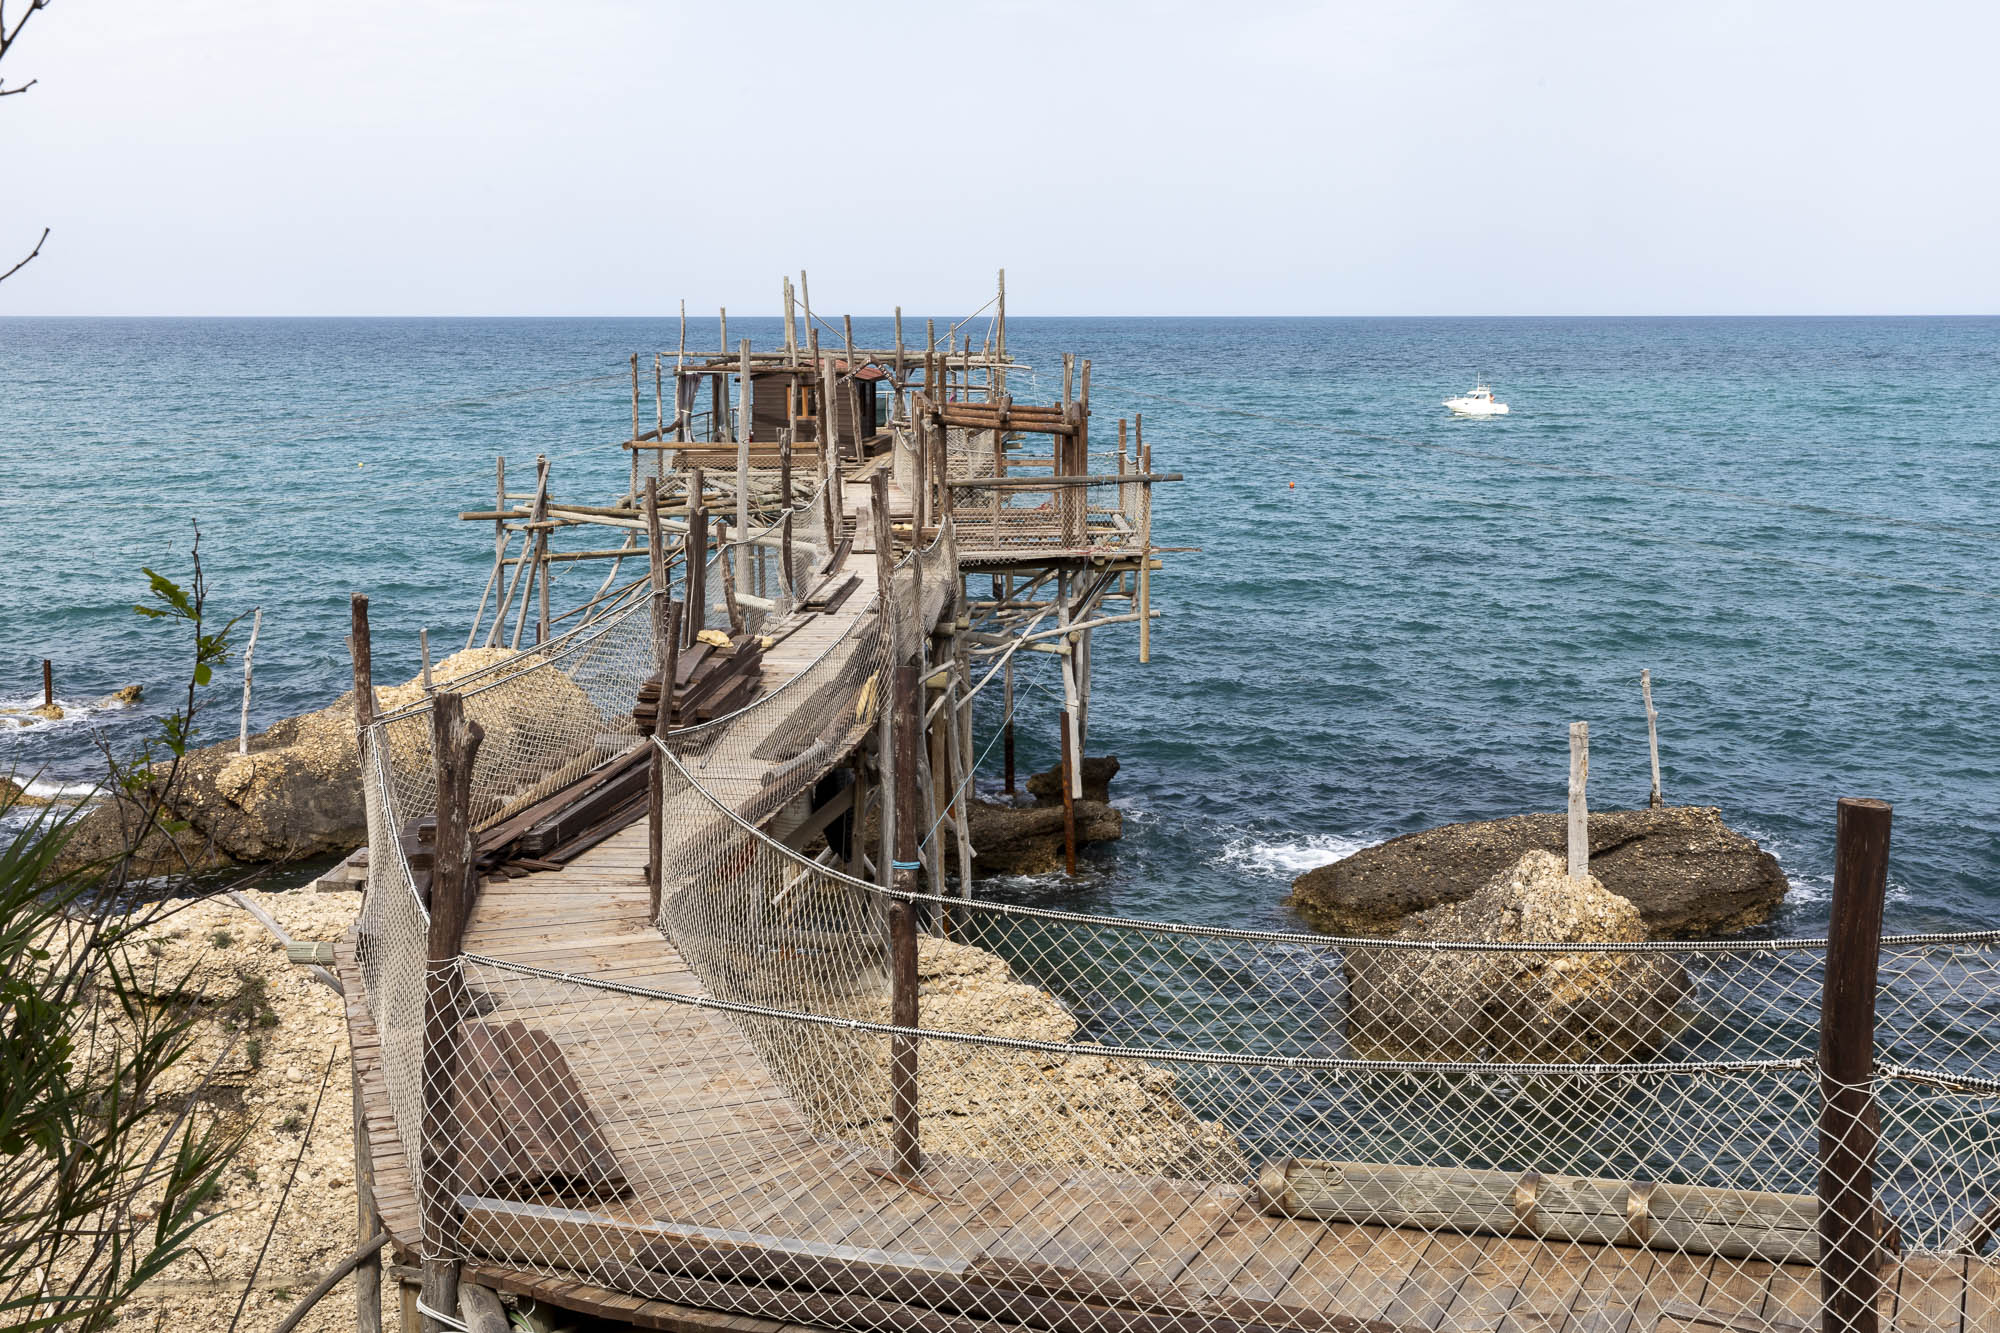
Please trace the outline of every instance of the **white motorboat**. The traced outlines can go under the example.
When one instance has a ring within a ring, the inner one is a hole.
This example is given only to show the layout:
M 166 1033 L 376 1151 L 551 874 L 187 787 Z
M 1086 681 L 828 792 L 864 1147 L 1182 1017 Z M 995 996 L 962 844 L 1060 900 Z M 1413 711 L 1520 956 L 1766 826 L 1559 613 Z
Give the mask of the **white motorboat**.
M 1482 381 L 1466 394 L 1443 400 L 1443 405 L 1457 415 L 1483 417 L 1509 414 L 1510 409 L 1506 403 L 1495 401 L 1491 388 Z

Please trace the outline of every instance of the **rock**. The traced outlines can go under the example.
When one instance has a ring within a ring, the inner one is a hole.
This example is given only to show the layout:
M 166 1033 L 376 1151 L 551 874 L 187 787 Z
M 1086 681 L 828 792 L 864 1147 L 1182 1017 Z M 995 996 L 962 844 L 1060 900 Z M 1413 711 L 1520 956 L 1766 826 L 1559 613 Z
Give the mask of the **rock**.
M 25 808 L 47 806 L 50 799 L 30 794 L 23 785 L 4 777 L 0 777 L 0 807 Z
M 48 721 L 59 721 L 63 719 L 65 714 L 61 705 L 53 703 L 46 703 L 26 710 L 26 715 Z
M 1377 1059 L 1548 1062 L 1616 1062 L 1652 1056 L 1683 1026 L 1676 1007 L 1688 989 L 1685 971 L 1673 957 L 1659 953 L 1460 951 L 1409 950 L 1355 945 L 1343 957 L 1349 989 L 1349 1041 L 1358 1055 Z M 1593 877 L 1572 882 L 1564 858 L 1534 849 L 1467 898 L 1414 915 L 1396 933 L 1397 940 L 1495 943 L 1600 943 L 1644 940 L 1647 929 L 1638 908 Z
M 357 847 L 367 838 L 351 690 L 326 708 L 284 719 L 249 740 L 249 754 L 238 754 L 234 739 L 188 752 L 175 779 L 172 812 L 191 826 L 170 844 L 162 834 L 151 834 L 139 854 L 134 873 L 151 874 L 232 864 L 288 861 Z M 481 754 L 482 772 L 541 776 L 556 768 L 558 777 L 501 796 L 524 800 L 563 778 L 562 760 L 595 755 L 595 736 L 618 725 L 605 722 L 582 688 L 558 672 L 543 672 L 516 687 L 504 684 L 468 710 L 487 727 Z M 73 871 L 120 855 L 131 813 L 107 803 L 84 814 L 58 868 Z M 433 667 L 433 684 L 445 683 L 517 657 L 510 650 L 478 648 L 452 655 Z M 429 764 L 429 725 L 426 719 L 390 729 L 389 745 L 399 767 Z M 377 689 L 379 712 L 389 713 L 424 697 L 419 679 Z M 522 670 L 541 659 L 528 653 L 518 655 Z
M 1748 838 L 1729 829 L 1714 807 L 1668 807 L 1660 809 L 1591 812 L 1590 872 L 1613 893 L 1636 904 L 1651 938 L 1674 938 L 1740 931 L 1768 921 L 1789 887 L 1777 860 Z M 1338 934 L 1373 935 L 1394 932 L 1409 915 L 1465 898 L 1531 850 L 1566 853 L 1566 815 L 1551 813 L 1445 826 L 1392 839 L 1296 878 L 1288 903 L 1314 928 Z
M 1083 1053 L 1055 1054 L 932 1040 L 919 1045 L 918 1065 L 920 1133 L 926 1153 L 946 1157 L 1033 1161 L 1200 1179 L 1241 1175 L 1248 1169 L 1240 1146 L 1228 1128 L 1197 1119 L 1178 1098 L 1176 1074 L 1168 1067 Z M 834 1138 L 888 1140 L 888 1042 L 881 1036 L 774 1023 L 747 1029 L 814 1125 Z M 1016 980 L 1006 962 L 991 952 L 948 940 L 918 937 L 919 1013 L 926 1028 L 1056 1043 L 1075 1043 L 1079 1022 L 1054 996 Z M 875 1022 L 888 1021 L 889 1003 L 885 980 L 806 1001 L 823 1012 Z
M 1120 762 L 1115 755 L 1086 758 L 1081 763 L 1083 799 L 1100 803 L 1109 803 L 1108 786 L 1120 767 Z M 1061 804 L 1061 764 L 1031 776 L 1026 781 L 1027 790 L 1041 804 Z
M 105 698 L 102 702 L 108 706 L 134 706 L 143 700 L 143 686 L 135 684 L 121 688 Z
M 968 831 L 974 851 L 974 875 L 1035 875 L 1062 869 L 1065 862 L 1063 809 L 1059 803 L 1018 806 L 974 800 L 968 805 Z M 1075 803 L 1078 846 L 1122 838 L 1122 812 L 1100 801 L 1086 799 Z M 956 839 L 946 837 L 947 860 L 956 865 Z

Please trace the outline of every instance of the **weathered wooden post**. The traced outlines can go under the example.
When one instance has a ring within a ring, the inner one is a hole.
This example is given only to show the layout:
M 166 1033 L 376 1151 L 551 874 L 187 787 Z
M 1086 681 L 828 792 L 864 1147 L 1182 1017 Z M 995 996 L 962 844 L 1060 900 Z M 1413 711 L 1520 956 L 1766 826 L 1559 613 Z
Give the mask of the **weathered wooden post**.
M 368 598 L 365 594 L 353 593 L 350 600 L 350 626 L 349 645 L 353 668 L 357 735 L 363 747 L 362 759 L 366 762 L 365 737 L 374 720 L 374 699 L 372 687 L 372 657 L 368 616 Z
M 735 556 L 735 583 L 747 588 L 750 581 L 750 548 L 743 542 L 750 532 L 750 453 L 752 430 L 752 405 L 751 340 L 746 337 L 740 341 L 738 412 L 736 424 L 737 480 L 735 523 L 737 544 Z M 732 622 L 737 617 L 732 610 Z
M 471 812 L 474 765 L 484 732 L 464 715 L 462 697 L 455 691 L 442 691 L 432 698 L 432 741 L 437 803 L 426 962 L 420 1194 L 424 1248 L 422 1300 L 429 1309 L 452 1313 L 457 1309 L 461 1216 L 459 1206 L 459 1151 L 454 1092 L 458 1028 L 467 1012 L 459 956 L 476 889 L 476 869 Z M 445 1333 L 445 1324 L 426 1315 L 424 1333 Z
M 52 708 L 54 704 L 52 678 L 52 660 L 44 658 L 42 662 L 42 673 L 44 689 L 44 706 Z
M 780 435 L 779 446 L 781 522 L 781 551 L 780 566 L 781 590 L 788 602 L 795 598 L 793 563 L 793 511 L 792 476 L 793 430 L 788 426 Z
M 1143 664 L 1150 662 L 1150 574 L 1153 561 L 1151 543 L 1151 481 L 1142 484 L 1140 493 L 1141 513 L 1139 528 L 1141 556 L 1138 579 L 1139 623 L 1139 661 Z M 1136 464 L 1140 472 L 1149 476 L 1152 472 L 1150 449 L 1143 441 L 1143 415 L 1134 413 L 1134 444 Z
M 357 1203 L 356 1230 L 357 1243 L 366 1243 L 381 1231 L 381 1223 L 375 1202 L 372 1151 L 359 1072 L 351 1067 L 353 1090 L 353 1134 L 355 1161 L 354 1176 Z M 355 1333 L 381 1333 L 381 1259 L 379 1250 L 361 1259 L 355 1270 Z
M 1657 733 L 1657 716 L 1652 700 L 1649 669 L 1642 669 L 1640 680 L 1644 705 L 1647 718 L 1651 772 L 1650 808 L 1658 809 L 1663 806 Z
M 1588 757 L 1588 723 L 1580 721 L 1571 723 L 1569 732 L 1570 754 L 1567 831 L 1568 877 L 1574 881 L 1581 881 L 1589 876 L 1589 843 L 1587 797 Z
M 1872 1089 L 1878 966 L 1892 817 L 1891 806 L 1878 800 L 1842 797 L 1837 806 L 1836 860 L 1821 1020 L 1820 1072 L 1822 1097 L 1819 1148 L 1820 1257 L 1823 1333 L 1878 1333 L 1880 1282 L 1873 1165 L 1879 1134 Z
M 918 667 L 912 662 L 898 662 L 892 674 L 892 702 L 896 819 L 894 863 L 894 887 L 903 894 L 917 891 L 917 831 L 921 820 L 917 779 L 917 746 L 922 724 Z M 918 1038 L 897 1034 L 891 1037 L 890 1079 L 892 1158 L 894 1172 L 909 1179 L 918 1176 L 923 1168 L 918 1105 Z M 916 927 L 913 903 L 900 897 L 891 901 L 888 911 L 891 982 L 891 1024 L 901 1028 L 916 1028 L 918 1021 L 918 980 Z
M 261 605 L 254 611 L 252 631 L 244 652 L 243 684 L 239 733 L 239 755 L 248 755 L 249 722 L 252 682 L 252 667 L 255 647 L 261 624 Z M 45 659 L 44 666 L 45 695 L 52 693 L 49 681 L 49 664 Z
M 686 565 L 684 597 L 686 609 L 683 646 L 692 646 L 696 636 L 705 626 L 707 606 L 706 571 L 708 539 L 708 515 L 701 499 L 701 468 L 695 468 L 691 470 L 690 492 L 691 500 L 684 549 Z
M 636 351 L 630 354 L 631 386 L 631 410 L 632 428 L 630 458 L 630 487 L 635 499 L 638 490 L 639 474 L 639 420 L 640 402 L 639 357 Z

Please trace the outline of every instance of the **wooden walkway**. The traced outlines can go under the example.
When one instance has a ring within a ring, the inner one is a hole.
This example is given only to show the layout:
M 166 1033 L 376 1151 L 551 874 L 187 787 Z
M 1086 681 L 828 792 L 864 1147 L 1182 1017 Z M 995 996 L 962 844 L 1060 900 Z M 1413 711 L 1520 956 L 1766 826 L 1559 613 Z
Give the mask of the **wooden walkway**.
M 918 1183 L 885 1177 L 879 1153 L 819 1141 L 733 1018 L 707 1009 L 473 966 L 468 978 L 488 1023 L 517 1019 L 554 1039 L 630 1191 L 613 1198 L 464 1199 L 472 1279 L 644 1328 L 782 1333 L 798 1324 L 970 1333 L 1003 1325 L 1145 1333 L 1282 1328 L 1360 1333 L 1460 1330 L 1470 1333 L 1785 1333 L 1818 1326 L 1818 1276 L 1810 1267 L 1264 1217 L 1251 1188 L 1016 1163 L 934 1160 Z M 563 869 L 483 885 L 463 943 L 466 954 L 674 994 L 696 995 L 700 983 L 650 919 L 643 823 L 587 851 Z M 380 1212 L 399 1248 L 417 1249 L 418 1208 L 351 942 L 338 950 Z M 1993 1261 L 1912 1259 L 1889 1274 L 1884 1326 L 1905 1333 L 1966 1333 L 2000 1328 L 2000 1266 Z M 817 616 L 766 657 L 768 688 L 780 686 L 846 635 L 876 587 L 874 557 L 860 552 L 845 568 L 863 580 L 845 615 Z M 760 785 L 751 773 L 728 785 L 749 794 Z
M 1493 1333 L 1673 1333 L 1703 1329 L 1774 1333 L 1817 1325 L 1817 1274 L 1809 1267 L 1263 1217 L 1246 1188 L 979 1162 L 936 1163 L 916 1189 L 877 1174 L 874 1157 L 816 1141 L 731 1018 L 711 1011 L 609 992 L 475 975 L 473 984 L 498 1002 L 489 1020 L 518 1016 L 555 1037 L 634 1192 L 624 1199 L 535 1204 L 477 1201 L 467 1211 L 467 1240 L 483 1258 L 475 1269 L 494 1284 L 656 1328 L 778 1329 L 786 1319 L 888 1326 L 937 1305 L 1004 1317 L 1036 1300 L 1057 1313 L 1121 1328 L 1148 1297 L 1250 1326 L 1353 1328 L 1341 1316 L 1399 1330 L 1489 1330 Z M 699 984 L 647 917 L 643 828 L 633 828 L 583 855 L 565 869 L 486 886 L 466 938 L 467 953 L 689 995 Z M 2000 1329 L 2000 1270 L 1993 1262 L 1913 1260 L 1888 1276 L 1887 1326 L 1906 1333 Z M 406 1249 L 415 1245 L 416 1210 L 364 1007 L 349 999 L 384 1222 Z M 820 1290 L 781 1290 L 741 1279 L 777 1276 L 811 1266 Z M 656 1262 L 661 1253 L 723 1255 L 703 1277 Z M 707 1306 L 778 1322 L 700 1325 L 692 1307 Z M 350 998 L 361 994 L 350 951 L 342 952 Z

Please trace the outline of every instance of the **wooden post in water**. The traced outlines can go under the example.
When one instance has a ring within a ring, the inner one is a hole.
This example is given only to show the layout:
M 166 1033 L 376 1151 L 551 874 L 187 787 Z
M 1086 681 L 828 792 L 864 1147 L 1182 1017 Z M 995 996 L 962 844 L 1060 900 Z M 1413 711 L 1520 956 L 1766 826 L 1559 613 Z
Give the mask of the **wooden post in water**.
M 44 658 L 42 662 L 42 672 L 44 691 L 44 707 L 54 707 L 52 677 L 52 660 Z
M 1152 560 L 1151 533 L 1151 482 L 1142 483 L 1140 490 L 1141 517 L 1139 528 L 1141 559 L 1138 577 L 1139 645 L 1139 661 L 1144 664 L 1150 661 L 1150 576 Z M 1134 413 L 1134 444 L 1136 464 L 1140 472 L 1150 476 L 1152 472 L 1150 449 L 1143 440 L 1143 415 Z
M 1644 705 L 1647 718 L 1651 775 L 1650 808 L 1658 809 L 1663 807 L 1657 734 L 1657 716 L 1652 700 L 1649 669 L 1642 669 L 1640 680 Z
M 467 1006 L 459 956 L 476 889 L 476 868 L 471 811 L 474 765 L 483 734 L 479 725 L 464 717 L 462 696 L 446 690 L 433 697 L 432 733 L 437 809 L 427 943 L 420 1185 L 424 1250 L 422 1295 L 430 1310 L 456 1311 L 459 1268 L 452 1256 L 460 1251 L 459 1127 L 456 1123 L 453 1081 L 457 1068 L 456 1037 Z M 446 1333 L 445 1324 L 426 1315 L 424 1333 Z
M 1879 1134 L 1872 1087 L 1879 955 L 1892 817 L 1892 807 L 1878 800 L 1842 797 L 1837 806 L 1836 859 L 1821 1018 L 1820 1066 L 1822 1099 L 1819 1142 L 1820 1264 L 1822 1295 L 1822 1333 L 1878 1333 L 1880 1282 L 1873 1165 Z
M 692 646 L 695 638 L 705 626 L 707 606 L 706 572 L 708 537 L 708 513 L 698 502 L 689 512 L 685 548 L 686 569 L 684 594 L 688 620 L 684 636 L 684 646 Z M 699 482 L 701 469 L 692 469 L 693 480 Z
M 261 624 L 261 605 L 254 611 L 252 631 L 244 652 L 243 683 L 239 735 L 239 755 L 248 755 L 249 722 L 252 682 L 252 668 L 255 646 Z M 44 665 L 45 695 L 52 693 L 49 681 L 49 663 L 45 658 Z
M 1571 723 L 1569 732 L 1570 758 L 1567 827 L 1568 877 L 1574 881 L 1581 881 L 1589 876 L 1589 843 L 1587 797 L 1588 757 L 1588 723 L 1580 721 Z
M 912 662 L 900 662 L 893 669 L 892 697 L 896 819 L 894 875 L 895 888 L 902 893 L 916 892 L 917 832 L 920 818 L 917 782 L 917 745 L 922 726 L 918 667 Z M 890 1069 L 892 1165 L 898 1175 L 915 1179 L 922 1170 L 917 1078 L 918 1039 L 911 1036 L 892 1036 Z M 913 1030 L 918 1024 L 918 984 L 916 928 L 913 903 L 900 898 L 891 900 L 888 910 L 892 994 L 891 1024 Z

